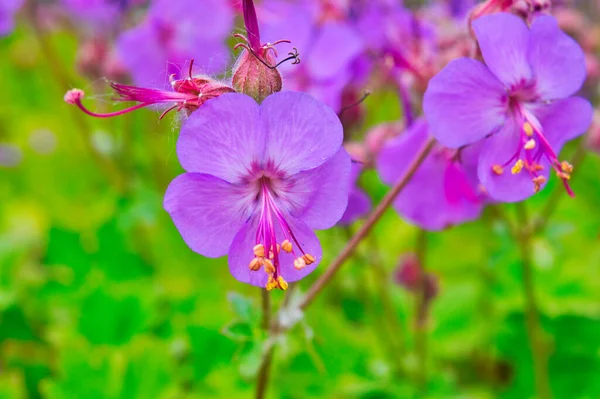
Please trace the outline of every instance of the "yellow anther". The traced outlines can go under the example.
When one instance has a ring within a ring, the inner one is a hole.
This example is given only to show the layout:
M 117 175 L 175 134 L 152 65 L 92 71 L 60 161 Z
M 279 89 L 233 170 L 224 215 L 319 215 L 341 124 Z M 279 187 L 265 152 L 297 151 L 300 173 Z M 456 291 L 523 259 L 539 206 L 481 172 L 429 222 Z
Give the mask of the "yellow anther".
M 302 257 L 306 264 L 307 265 L 309 265 L 315 262 L 315 258 L 311 255 L 307 253 L 302 256 Z
M 264 269 L 266 273 L 271 274 L 275 273 L 275 268 L 272 262 L 268 259 L 264 259 Z
M 521 172 L 524 166 L 524 163 L 520 158 L 511 169 L 511 173 L 513 174 L 517 174 Z
M 528 137 L 532 137 L 534 132 L 533 126 L 528 122 L 524 122 L 523 127 L 523 129 L 525 133 Z
M 287 239 L 282 242 L 281 247 L 285 252 L 290 253 L 291 253 L 293 248 L 292 243 L 288 240 Z
M 256 271 L 260 269 L 263 264 L 263 260 L 260 258 L 256 257 L 250 262 L 249 267 L 249 269 L 253 271 Z
M 253 249 L 254 255 L 258 257 L 264 257 L 265 255 L 265 248 L 263 244 L 258 244 L 253 247 Z
M 573 172 L 573 165 L 566 161 L 562 161 L 561 164 L 561 170 L 564 172 L 569 174 Z
M 265 287 L 268 290 L 266 291 L 270 291 L 273 289 L 278 287 L 278 282 L 274 279 L 272 275 L 269 275 L 268 280 Z
M 526 150 L 530 150 L 536 147 L 536 143 L 534 139 L 530 139 L 525 143 L 524 147 Z
M 534 186 L 534 190 L 537 194 L 541 188 L 542 185 L 546 182 L 546 178 L 543 176 L 538 176 L 534 178 L 533 179 Z
M 556 174 L 559 178 L 566 180 L 570 180 L 571 177 L 569 173 L 565 173 L 563 172 L 557 171 Z
M 503 167 L 497 164 L 492 166 L 492 171 L 497 175 L 502 175 L 503 173 Z
M 279 288 L 281 288 L 283 290 L 287 290 L 288 286 L 288 283 L 284 280 L 282 276 L 279 276 L 277 280 L 278 282 Z
M 295 259 L 293 264 L 296 269 L 299 270 L 303 269 L 306 265 L 306 263 L 303 257 L 299 257 Z

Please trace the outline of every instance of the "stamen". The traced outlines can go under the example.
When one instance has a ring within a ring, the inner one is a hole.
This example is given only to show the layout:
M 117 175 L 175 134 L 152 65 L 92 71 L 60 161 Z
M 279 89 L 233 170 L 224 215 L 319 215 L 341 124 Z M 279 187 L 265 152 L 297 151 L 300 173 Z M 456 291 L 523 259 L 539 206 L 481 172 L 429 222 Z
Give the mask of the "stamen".
M 299 270 L 303 269 L 306 265 L 306 263 L 303 257 L 299 257 L 294 260 L 294 265 L 295 269 Z
M 272 261 L 268 259 L 264 259 L 264 269 L 266 273 L 271 274 L 275 273 L 276 270 L 274 266 Z
M 525 133 L 528 137 L 532 137 L 534 132 L 533 126 L 527 121 L 523 123 L 523 129 Z
M 524 164 L 523 160 L 519 159 L 512 168 L 511 171 L 512 174 L 517 174 L 521 172 L 524 166 Z
M 566 161 L 562 161 L 561 164 L 561 170 L 566 173 L 572 173 L 574 168 L 573 169 L 573 165 Z
M 279 276 L 277 280 L 278 282 L 279 288 L 285 291 L 288 287 L 288 283 L 284 280 L 282 276 Z
M 81 100 L 85 94 L 83 90 L 77 89 L 71 89 L 65 94 L 64 99 L 65 102 L 72 105 L 75 105 L 79 108 L 85 113 L 91 116 L 101 118 L 106 118 L 120 115 L 145 107 L 152 104 L 147 103 L 143 103 L 118 111 L 111 113 L 104 114 L 100 114 L 93 112 L 89 110 L 82 104 Z
M 534 139 L 530 139 L 525 143 L 524 147 L 526 150 L 530 150 L 536 147 L 536 143 Z
M 546 178 L 543 176 L 538 176 L 532 179 L 532 180 L 534 184 L 534 192 L 536 193 L 540 191 L 542 185 L 546 182 Z
M 305 253 L 302 257 L 306 264 L 306 265 L 310 265 L 314 263 L 315 262 L 315 258 L 311 255 L 307 253 Z
M 287 239 L 282 242 L 281 247 L 285 252 L 290 253 L 292 252 L 293 248 L 293 247 L 292 243 L 288 240 Z
M 258 244 L 253 247 L 253 251 L 256 257 L 261 257 L 261 258 L 265 256 L 265 248 L 263 244 Z
M 492 171 L 497 175 L 502 175 L 504 171 L 502 166 L 497 164 L 496 164 L 492 166 Z
M 249 269 L 253 271 L 257 271 L 261 268 L 263 264 L 263 260 L 260 258 L 256 257 L 251 261 L 249 265 Z

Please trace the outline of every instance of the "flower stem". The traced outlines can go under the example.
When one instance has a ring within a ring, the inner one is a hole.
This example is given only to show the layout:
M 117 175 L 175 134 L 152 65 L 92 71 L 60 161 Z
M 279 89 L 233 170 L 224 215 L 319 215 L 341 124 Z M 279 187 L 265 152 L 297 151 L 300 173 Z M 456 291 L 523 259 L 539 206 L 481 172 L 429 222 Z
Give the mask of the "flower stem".
M 270 325 L 271 313 L 271 304 L 269 292 L 265 288 L 260 288 L 261 292 L 262 315 L 262 321 L 261 326 L 264 330 L 268 330 Z
M 427 236 L 425 230 L 420 229 L 417 236 L 416 245 L 416 253 L 418 260 L 419 267 L 421 268 L 419 286 L 415 296 L 415 312 L 414 327 L 415 351 L 417 359 L 417 367 L 416 382 L 419 388 L 425 388 L 427 380 L 427 333 L 426 329 L 427 315 L 427 303 L 425 263 L 425 255 L 427 248 Z
M 533 276 L 533 270 L 531 258 L 532 249 L 531 246 L 531 240 L 533 232 L 533 226 L 529 223 L 525 205 L 518 202 L 517 207 L 518 216 L 521 223 L 521 227 L 516 238 L 519 244 L 519 248 L 521 253 L 523 289 L 525 297 L 525 321 L 528 338 L 533 358 L 534 371 L 536 390 L 538 399 L 548 399 L 552 398 L 551 390 L 548 371 L 548 353 L 540 323 L 539 316 L 539 311 L 535 295 Z
M 268 388 L 268 384 L 272 360 L 275 346 L 274 344 L 270 344 L 266 350 L 263 356 L 260 366 L 257 379 L 256 395 L 255 396 L 256 399 L 264 399 L 266 395 Z
M 430 138 L 418 153 L 406 172 L 395 184 L 371 213 L 365 222 L 350 240 L 324 273 L 320 277 L 311 287 L 301 302 L 299 307 L 302 310 L 306 309 L 323 289 L 333 278 L 342 265 L 347 261 L 354 252 L 359 243 L 365 238 L 376 223 L 380 220 L 384 213 L 398 195 L 408 183 L 414 174 L 431 150 L 435 142 L 434 138 Z

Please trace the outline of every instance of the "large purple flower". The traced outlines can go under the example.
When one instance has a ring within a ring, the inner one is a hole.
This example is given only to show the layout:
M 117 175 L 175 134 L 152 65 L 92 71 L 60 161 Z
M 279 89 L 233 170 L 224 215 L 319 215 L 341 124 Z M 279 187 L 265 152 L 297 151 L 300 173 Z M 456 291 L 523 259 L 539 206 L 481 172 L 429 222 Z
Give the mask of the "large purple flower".
M 180 0 L 176 1 L 164 0 L 154 0 L 143 23 L 121 35 L 117 42 L 117 48 L 120 59 L 132 75 L 137 86 L 167 87 L 170 75 L 177 80 L 186 74 L 185 64 L 194 58 L 195 65 L 200 66 L 205 73 L 218 73 L 226 66 L 229 57 L 225 41 L 233 26 L 233 13 L 227 2 L 220 0 Z
M 2 0 L 0 3 L 0 37 L 11 33 L 14 28 L 14 15 L 20 8 L 24 2 L 24 0 Z
M 284 89 L 302 91 L 309 93 L 339 112 L 342 106 L 342 90 L 353 78 L 353 66 L 364 49 L 363 41 L 350 23 L 328 9 L 321 8 L 320 2 L 300 0 L 285 2 L 271 0 L 264 2 L 259 15 L 263 37 L 271 42 L 281 39 L 291 40 L 291 44 L 282 44 L 277 48 L 281 55 L 285 55 L 297 47 L 302 61 L 299 65 L 284 64 L 279 68 L 284 78 Z
M 477 188 L 477 178 L 468 172 L 473 169 L 478 154 L 475 148 L 470 148 L 459 151 L 448 149 L 437 144 L 418 169 L 410 181 L 394 202 L 395 209 L 408 220 L 427 230 L 440 230 L 453 225 L 478 218 L 484 205 Z M 382 150 L 377 161 L 377 169 L 383 181 L 388 184 L 393 184 L 405 173 L 413 157 L 428 140 L 428 125 L 423 119 L 418 119 L 408 130 L 388 143 Z
M 568 192 L 572 194 L 568 184 L 572 167 L 568 162 L 560 162 L 556 155 L 565 143 L 583 133 L 591 123 L 592 109 L 588 101 L 578 97 L 571 97 L 581 86 L 585 78 L 585 65 L 584 54 L 578 44 L 560 30 L 554 18 L 545 16 L 537 18 L 530 28 L 518 17 L 503 12 L 482 17 L 473 22 L 473 27 L 486 64 L 465 57 L 451 62 L 430 82 L 424 100 L 424 110 L 433 134 L 444 146 L 456 148 L 485 139 L 478 163 L 478 177 L 492 198 L 503 201 L 520 201 L 530 196 L 544 185 L 552 167 L 563 181 Z
M 313 271 L 321 259 L 321 248 L 313 229 L 325 229 L 334 225 L 341 217 L 346 207 L 350 177 L 350 158 L 342 147 L 342 126 L 334 112 L 308 95 L 294 92 L 280 92 L 267 97 L 260 106 L 249 96 L 236 93 L 225 94 L 206 103 L 189 117 L 184 124 L 177 145 L 178 158 L 186 172 L 172 182 L 166 193 L 164 205 L 184 239 L 192 250 L 208 257 L 219 257 L 228 253 L 230 272 L 239 281 L 268 288 L 287 288 L 287 283 L 301 279 Z

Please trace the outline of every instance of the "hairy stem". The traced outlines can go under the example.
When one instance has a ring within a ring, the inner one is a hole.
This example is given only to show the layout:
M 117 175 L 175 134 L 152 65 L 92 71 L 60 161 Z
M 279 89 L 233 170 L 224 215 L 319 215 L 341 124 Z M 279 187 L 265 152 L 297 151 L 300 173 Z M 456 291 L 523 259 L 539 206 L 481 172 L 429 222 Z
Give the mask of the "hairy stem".
M 350 240 L 324 273 L 320 277 L 311 287 L 300 304 L 300 309 L 304 310 L 310 305 L 315 298 L 332 279 L 341 267 L 351 256 L 360 242 L 365 238 L 376 223 L 380 220 L 384 213 L 398 195 L 408 183 L 414 174 L 431 150 L 435 142 L 434 138 L 430 138 L 421 149 L 404 175 L 399 179 L 369 216 L 365 222 Z
M 525 299 L 525 321 L 528 339 L 533 358 L 533 362 L 536 390 L 538 399 L 548 399 L 552 398 L 548 370 L 548 353 L 540 323 L 539 316 L 539 311 L 535 295 L 533 276 L 533 270 L 531 256 L 532 251 L 531 242 L 533 231 L 532 225 L 528 222 L 528 217 L 524 203 L 518 203 L 517 206 L 518 217 L 521 222 L 521 227 L 516 238 L 518 242 L 521 255 L 523 288 Z

